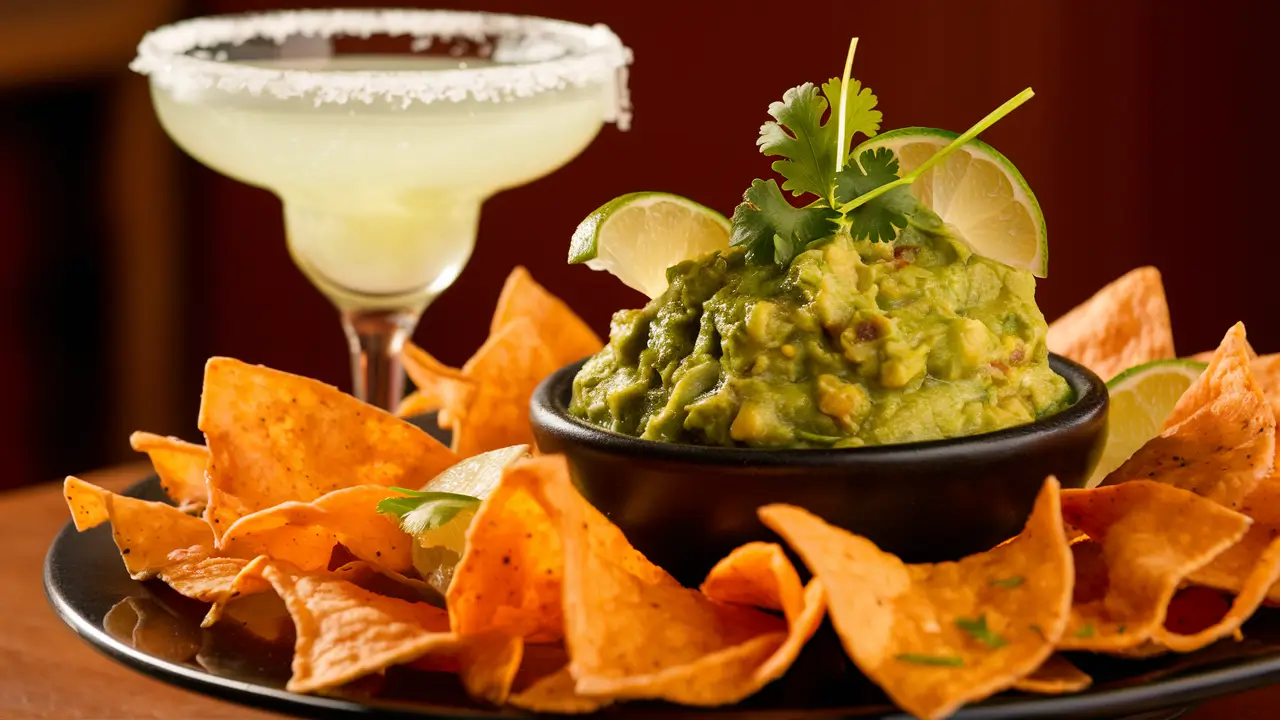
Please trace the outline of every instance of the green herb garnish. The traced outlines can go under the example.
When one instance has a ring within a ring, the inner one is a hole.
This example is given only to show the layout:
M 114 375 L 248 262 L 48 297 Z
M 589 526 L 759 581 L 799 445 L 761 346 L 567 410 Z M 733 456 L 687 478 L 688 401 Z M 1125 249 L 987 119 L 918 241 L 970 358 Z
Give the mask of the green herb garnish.
M 1089 638 L 1093 636 L 1095 632 L 1094 625 L 1090 622 L 1081 627 L 1075 632 L 1074 637 L 1079 638 Z
M 1025 578 L 1021 576 L 1010 576 L 1012 577 L 991 580 L 989 586 L 1011 589 L 1017 588 L 1025 582 Z
M 448 523 L 462 510 L 478 508 L 481 502 L 478 498 L 455 493 L 418 491 L 393 486 L 392 490 L 403 494 L 407 497 L 395 497 L 382 500 L 377 504 L 377 511 L 397 520 L 402 530 L 410 535 L 418 535 L 428 530 L 440 527 Z
M 923 665 L 954 667 L 962 667 L 964 663 L 962 658 L 954 656 L 942 656 L 907 653 L 897 655 L 895 659 L 904 662 Z
M 892 242 L 901 230 L 911 225 L 925 232 L 941 232 L 943 221 L 915 198 L 908 188 L 918 177 L 1034 95 L 1029 88 L 1002 105 L 915 169 L 903 176 L 895 154 L 887 148 L 866 151 L 855 157 L 845 158 L 854 136 L 859 133 L 869 138 L 877 135 L 882 119 L 874 93 L 849 75 L 857 38 L 851 42 L 843 78 L 833 78 L 819 88 L 810 82 L 787 90 L 781 101 L 772 103 L 768 111 L 773 120 L 762 125 L 757 143 L 764 155 L 780 157 L 771 166 L 784 180 L 780 189 L 774 180 L 755 180 L 733 213 L 730 245 L 745 248 L 750 261 L 762 264 L 772 262 L 784 267 L 814 242 L 845 230 L 855 238 L 881 242 Z M 804 207 L 794 207 L 783 194 L 784 190 L 795 196 L 814 196 Z
M 990 648 L 995 649 L 1008 645 L 1008 641 L 991 630 L 987 625 L 985 613 L 975 619 L 963 618 L 957 618 L 954 623 L 958 628 L 965 632 L 978 641 Z

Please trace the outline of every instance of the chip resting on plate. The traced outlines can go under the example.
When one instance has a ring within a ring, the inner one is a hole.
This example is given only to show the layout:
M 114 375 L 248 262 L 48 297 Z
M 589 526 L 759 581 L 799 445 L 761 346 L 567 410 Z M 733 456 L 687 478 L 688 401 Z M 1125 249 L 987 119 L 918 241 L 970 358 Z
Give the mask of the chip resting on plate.
M 786 505 L 771 505 L 759 509 L 761 520 L 786 540 L 825 587 L 832 621 L 849 656 L 865 675 L 883 689 L 898 706 L 923 719 L 944 718 L 962 705 L 1004 690 L 1035 671 L 1050 657 L 1067 621 L 1071 598 L 1073 567 L 1062 518 L 1057 480 L 1048 478 L 1021 535 L 989 551 L 948 563 L 908 565 L 864 538 L 832 526 L 806 510 Z
M 212 457 L 208 469 L 209 504 L 205 515 L 219 537 L 240 517 L 289 501 L 308 502 L 334 490 L 362 485 L 418 487 L 457 461 L 455 454 L 418 428 L 321 382 L 226 358 L 214 358 L 207 362 L 199 421 Z
M 1205 370 L 1183 394 L 1166 420 L 1161 434 L 1149 441 L 1103 481 L 1104 486 L 1135 479 L 1150 479 L 1188 490 L 1229 507 L 1237 507 L 1262 479 L 1270 474 L 1275 454 L 1275 419 L 1251 370 L 1243 324 L 1236 324 L 1227 334 Z
M 1142 267 L 1132 271 L 1104 287 L 1089 299 L 1050 324 L 1045 342 L 1050 351 L 1066 356 L 1090 368 L 1104 380 L 1108 380 L 1124 370 L 1149 361 L 1175 357 L 1170 317 L 1160 273 L 1155 267 Z
M 1088 535 L 1089 539 L 1072 545 L 1076 568 L 1076 580 L 1070 622 L 1058 645 L 1061 649 L 1122 653 L 1136 650 L 1145 655 L 1160 647 L 1188 651 L 1230 634 L 1256 609 L 1270 582 L 1263 584 L 1260 592 L 1239 595 L 1236 608 L 1217 625 L 1192 636 L 1179 636 L 1164 629 L 1168 608 L 1177 588 L 1191 575 L 1243 538 L 1251 523 L 1248 517 L 1186 490 L 1152 481 L 1134 481 L 1090 490 L 1068 490 L 1063 492 L 1063 512 L 1065 520 Z

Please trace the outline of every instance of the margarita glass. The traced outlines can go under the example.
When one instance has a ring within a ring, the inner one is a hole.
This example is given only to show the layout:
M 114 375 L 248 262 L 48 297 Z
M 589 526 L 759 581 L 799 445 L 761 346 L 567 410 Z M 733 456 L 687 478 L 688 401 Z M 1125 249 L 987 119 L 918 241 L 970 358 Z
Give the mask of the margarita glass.
M 392 411 L 404 392 L 399 352 L 427 305 L 456 279 L 473 251 L 481 203 L 493 193 L 543 177 L 577 156 L 608 121 L 625 130 L 629 115 L 624 74 L 631 54 L 608 28 L 539 18 L 481 13 L 411 10 L 329 10 L 202 18 L 180 22 L 146 34 L 131 68 L 149 77 L 158 118 L 172 139 L 192 156 L 220 173 L 274 192 L 283 201 L 288 247 L 296 264 L 339 310 L 351 351 L 355 396 Z M 393 53 L 370 53 L 363 47 L 379 40 L 405 45 Z

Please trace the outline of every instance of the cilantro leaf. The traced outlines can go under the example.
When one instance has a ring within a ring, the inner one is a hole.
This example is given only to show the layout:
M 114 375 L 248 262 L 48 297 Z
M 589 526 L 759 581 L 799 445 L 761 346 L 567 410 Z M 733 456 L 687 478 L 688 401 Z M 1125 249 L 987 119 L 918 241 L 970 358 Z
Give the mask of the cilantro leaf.
M 1013 589 L 1019 587 L 1025 582 L 1025 578 L 1021 576 L 1010 576 L 1010 577 L 998 579 L 994 579 L 989 582 L 989 585 L 993 587 L 998 587 L 1006 589 Z
M 974 619 L 964 618 L 958 618 L 954 621 L 956 626 L 979 642 L 992 649 L 1000 648 L 1008 644 L 1007 640 L 990 629 L 987 624 L 985 614 Z
M 744 200 L 733 212 L 730 245 L 746 247 L 749 260 L 758 263 L 775 262 L 783 266 L 813 241 L 829 236 L 836 230 L 833 221 L 839 216 L 836 211 L 821 205 L 798 208 L 791 205 L 783 195 L 775 181 L 755 179 L 744 195 Z
M 962 667 L 964 663 L 962 658 L 954 656 L 928 655 L 924 654 L 904 653 L 896 656 L 895 659 L 904 662 L 923 665 L 953 667 Z
M 764 155 L 784 158 L 774 162 L 771 167 L 785 179 L 782 188 L 797 196 L 807 193 L 829 200 L 836 167 L 839 99 L 842 82 L 834 77 L 822 86 L 821 92 L 810 82 L 787 90 L 782 101 L 771 103 L 768 112 L 775 119 L 762 125 L 757 143 Z M 847 148 L 855 132 L 861 132 L 869 137 L 877 133 L 882 116 L 880 112 L 873 109 L 877 102 L 876 96 L 852 79 L 845 103 L 845 129 L 842 147 Z
M 878 100 L 869 88 L 863 88 L 859 80 L 850 79 L 845 104 L 845 132 L 842 140 L 844 148 L 848 148 L 854 134 L 859 132 L 869 138 L 877 135 L 882 119 L 881 111 L 875 110 Z M 840 78 L 833 78 L 822 85 L 822 92 L 828 100 L 832 108 L 838 108 L 842 82 Z
M 835 196 L 838 203 L 844 204 L 881 186 L 897 180 L 899 176 L 899 162 L 892 150 L 885 147 L 862 152 L 855 163 L 853 157 L 836 175 L 836 189 Z
M 941 228 L 942 223 L 933 212 L 921 204 L 911 192 L 909 186 L 898 186 L 852 209 L 846 214 L 853 237 L 869 239 L 874 242 L 890 242 L 897 236 L 899 230 L 912 224 L 923 230 L 934 232 Z M 844 205 L 898 179 L 899 163 L 893 152 L 886 147 L 864 151 L 856 160 L 852 158 L 836 175 L 835 197 L 838 204 Z
M 417 535 L 428 530 L 440 527 L 454 519 L 461 510 L 478 508 L 481 501 L 477 498 L 455 493 L 418 491 L 395 487 L 394 491 L 404 493 L 408 497 L 395 497 L 382 500 L 377 505 L 378 512 L 398 521 L 401 529 L 408 534 Z

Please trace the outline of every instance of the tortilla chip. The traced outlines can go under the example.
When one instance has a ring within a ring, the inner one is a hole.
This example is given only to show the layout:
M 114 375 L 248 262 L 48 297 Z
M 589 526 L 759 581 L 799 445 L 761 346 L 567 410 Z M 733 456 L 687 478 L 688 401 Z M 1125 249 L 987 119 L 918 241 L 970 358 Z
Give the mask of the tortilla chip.
M 188 548 L 173 551 L 167 556 L 168 563 L 159 569 L 158 577 L 173 589 L 186 597 L 208 603 L 216 602 L 230 592 L 233 581 L 248 563 L 245 559 L 226 557 L 211 557 L 207 546 L 196 545 Z
M 401 354 L 402 362 L 409 377 L 418 389 L 403 400 L 397 410 L 398 416 L 408 417 L 442 409 L 449 409 L 448 425 L 443 417 L 439 419 L 439 427 L 446 429 L 452 428 L 452 412 L 467 405 L 474 390 L 474 382 L 464 375 L 463 371 L 448 366 L 437 360 L 422 348 L 411 342 L 406 342 Z
M 249 559 L 264 555 L 274 560 L 287 562 L 304 572 L 325 570 L 335 547 L 340 543 L 361 560 L 399 573 L 412 568 L 412 539 L 400 529 L 394 521 L 378 513 L 376 507 L 379 501 L 400 494 L 381 485 L 364 485 L 332 491 L 310 502 L 287 502 L 243 516 L 227 528 L 218 544 L 219 552 L 224 555 Z
M 1037 670 L 1015 683 L 1013 688 L 1023 692 L 1038 694 L 1065 694 L 1083 691 L 1092 684 L 1092 678 L 1059 654 L 1054 654 Z
M 1022 535 L 992 550 L 954 562 L 908 566 L 865 539 L 830 525 L 804 509 L 783 505 L 769 505 L 758 511 L 763 522 L 786 539 L 826 588 L 831 619 L 849 657 L 866 676 L 882 688 L 898 706 L 921 718 L 941 718 L 967 703 L 999 692 L 1036 670 L 1050 656 L 1067 620 L 1073 579 L 1071 558 L 1062 521 L 1057 480 L 1048 478 Z
M 333 490 L 362 485 L 419 487 L 457 460 L 445 447 L 418 428 L 318 381 L 226 358 L 214 358 L 207 362 L 199 425 L 206 437 L 212 457 L 208 469 L 209 502 L 205 515 L 219 537 L 240 517 L 289 501 L 310 502 Z
M 1254 378 L 1247 355 L 1244 326 L 1238 323 L 1229 331 L 1208 367 L 1182 396 L 1165 422 L 1165 429 L 1104 479 L 1104 486 L 1135 479 L 1151 479 L 1187 490 L 1229 507 L 1238 507 L 1244 499 L 1271 470 L 1275 453 L 1275 419 Z
M 714 566 L 700 588 L 705 595 L 719 602 L 749 605 L 769 610 L 782 611 L 790 623 L 804 607 L 803 591 L 797 571 L 776 543 L 752 542 L 738 548 Z
M 578 694 L 619 699 L 663 699 L 688 705 L 711 706 L 734 703 L 750 695 L 782 671 L 770 659 L 783 648 L 789 633 L 785 621 L 751 608 L 715 602 L 696 590 L 684 588 L 619 541 L 620 531 L 582 499 L 563 472 L 547 477 L 542 490 L 553 515 L 558 516 L 565 557 L 563 600 L 566 642 L 572 658 L 570 666 Z M 818 611 L 805 613 L 813 628 L 799 628 L 801 645 L 821 619 L 821 586 L 815 586 Z
M 109 521 L 115 541 L 130 575 L 135 580 L 149 579 L 170 564 L 169 555 L 173 550 L 195 546 L 212 547 L 213 539 L 209 526 L 202 520 L 165 503 L 146 501 L 116 494 L 70 476 L 64 481 L 64 494 L 77 529 L 83 531 Z
M 1253 522 L 1244 538 L 1217 556 L 1209 563 L 1192 574 L 1191 582 L 1209 587 L 1240 593 L 1248 577 L 1257 569 L 1263 558 L 1280 539 L 1280 474 L 1276 474 L 1262 481 L 1240 506 L 1239 511 L 1252 518 Z M 1280 586 L 1274 585 L 1268 591 L 1266 600 L 1273 603 L 1280 603 Z
M 529 403 L 534 390 L 542 380 L 560 367 L 554 355 L 538 335 L 538 329 L 527 319 L 519 318 L 507 324 L 496 334 L 491 336 L 464 367 L 464 372 L 475 388 L 467 405 L 449 409 L 453 419 L 453 448 L 459 457 L 469 457 L 479 453 L 520 444 L 535 445 L 529 418 Z
M 162 488 L 168 497 L 184 511 L 202 510 L 207 501 L 208 491 L 205 479 L 205 471 L 209 458 L 209 450 L 202 445 L 194 444 L 172 437 L 166 437 L 144 432 L 134 432 L 130 437 L 130 444 L 135 451 L 147 453 L 160 480 Z
M 1106 380 L 1129 368 L 1153 360 L 1176 357 L 1168 308 L 1159 271 L 1153 267 L 1143 267 L 1131 271 L 1103 288 L 1089 299 L 1050 324 L 1046 338 L 1047 347 L 1052 351 L 1081 363 Z
M 1088 534 L 1091 540 L 1073 545 L 1077 579 L 1069 624 L 1058 644 L 1059 649 L 1113 652 L 1137 648 L 1155 636 L 1164 636 L 1162 629 L 1170 602 L 1181 581 L 1243 537 L 1250 523 L 1249 518 L 1190 492 L 1157 482 L 1134 481 L 1113 486 L 1063 492 L 1063 513 L 1065 520 Z
M 498 485 L 482 503 L 468 530 L 466 546 L 446 595 L 453 632 L 466 636 L 499 630 L 535 642 L 553 641 L 562 636 L 561 586 L 563 574 L 562 548 L 558 530 L 538 500 L 543 473 L 561 471 L 564 459 L 547 457 L 517 462 L 507 469 Z
M 264 557 L 255 560 L 244 570 L 246 575 L 255 574 L 269 583 L 285 602 L 295 626 L 296 639 L 289 690 L 304 693 L 330 689 L 442 648 L 452 650 L 457 640 L 448 630 L 448 618 L 443 610 L 424 603 L 412 603 L 371 593 L 343 580 L 324 574 L 310 574 Z
M 524 267 L 516 266 L 505 282 L 491 321 L 490 336 L 497 335 L 502 328 L 522 318 L 530 321 L 552 353 L 554 363 L 557 367 L 572 363 L 599 352 L 604 347 L 601 339 L 562 301 L 536 282 Z

